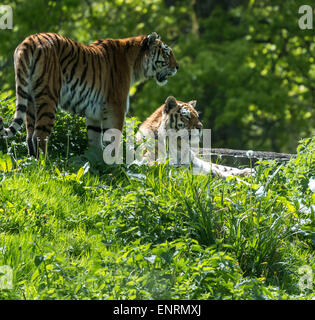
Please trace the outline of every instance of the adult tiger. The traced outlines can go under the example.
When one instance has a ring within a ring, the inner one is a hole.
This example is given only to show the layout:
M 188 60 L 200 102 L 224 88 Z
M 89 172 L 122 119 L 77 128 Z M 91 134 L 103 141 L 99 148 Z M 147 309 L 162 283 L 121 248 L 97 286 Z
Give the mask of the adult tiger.
M 29 154 L 35 156 L 39 147 L 45 152 L 46 141 L 52 130 L 56 116 L 57 105 L 63 109 L 86 117 L 86 121 L 89 144 L 102 148 L 101 133 L 112 127 L 121 131 L 129 104 L 129 89 L 134 82 L 154 78 L 159 85 L 165 85 L 168 77 L 175 75 L 179 67 L 171 49 L 161 41 L 160 36 L 155 32 L 147 36 L 139 36 L 123 39 L 109 39 L 99 40 L 88 45 L 82 44 L 57 34 L 51 33 L 42 33 L 29 36 L 16 48 L 14 55 L 14 61 L 16 80 L 16 109 L 14 119 L 8 128 L 3 127 L 2 117 L 0 120 L 0 136 L 13 137 L 26 119 L 27 137 L 27 142 Z
M 142 123 L 137 134 L 137 142 L 143 142 L 141 156 L 136 159 L 150 165 L 154 164 L 157 159 L 162 156 L 159 160 L 163 159 L 165 155 L 166 145 L 168 140 L 169 152 L 169 156 L 172 152 L 177 159 L 172 159 L 176 163 L 190 168 L 192 166 L 194 173 L 201 174 L 207 174 L 211 173 L 215 176 L 225 178 L 228 176 L 248 176 L 256 174 L 250 168 L 240 169 L 233 167 L 210 163 L 198 157 L 197 153 L 189 146 L 199 142 L 199 137 L 203 126 L 199 118 L 199 114 L 195 108 L 196 104 L 195 100 L 185 102 L 177 100 L 174 96 L 169 96 L 163 105 L 161 106 L 150 116 Z M 191 138 L 187 140 L 185 146 L 185 135 L 177 136 L 179 132 L 186 133 L 186 138 Z M 194 130 L 198 131 L 193 133 Z M 180 137 L 184 139 L 178 139 Z

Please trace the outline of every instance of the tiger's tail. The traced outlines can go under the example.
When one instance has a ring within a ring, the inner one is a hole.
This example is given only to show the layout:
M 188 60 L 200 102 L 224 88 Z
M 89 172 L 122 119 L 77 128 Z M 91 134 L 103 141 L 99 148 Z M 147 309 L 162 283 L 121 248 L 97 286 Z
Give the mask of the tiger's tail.
M 5 137 L 9 138 L 14 136 L 21 128 L 25 120 L 28 107 L 28 103 L 32 103 L 32 98 L 30 94 L 30 77 L 29 73 L 30 67 L 29 67 L 32 63 L 32 55 L 28 51 L 28 47 L 22 42 L 15 51 L 14 56 L 14 62 L 16 85 L 16 108 L 14 118 L 12 122 L 8 128 L 4 128 L 3 119 L 4 118 L 0 117 L 0 137 Z
M 21 109 L 16 108 L 16 110 L 14 118 L 12 122 L 9 126 L 8 128 L 5 128 L 3 123 L 3 119 L 4 118 L 0 117 L 0 137 L 5 137 L 10 138 L 14 136 L 19 131 L 22 126 L 22 125 L 24 122 L 26 112 L 26 108 L 25 107 L 25 112 L 20 110 Z M 21 106 L 18 107 L 21 108 Z

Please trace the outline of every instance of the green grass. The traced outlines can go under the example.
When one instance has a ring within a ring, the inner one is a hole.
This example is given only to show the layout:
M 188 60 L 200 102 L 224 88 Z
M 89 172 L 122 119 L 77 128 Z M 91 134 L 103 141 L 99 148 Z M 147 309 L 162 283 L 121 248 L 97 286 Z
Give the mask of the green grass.
M 11 157 L 2 152 L 0 157 L 0 265 L 10 265 L 13 270 L 13 289 L 0 290 L 0 299 L 311 299 L 315 297 L 313 291 L 308 289 L 301 291 L 298 285 L 300 277 L 299 267 L 309 265 L 315 274 L 314 250 L 315 240 L 314 204 L 315 196 L 308 186 L 309 179 L 315 175 L 314 159 L 315 139 L 307 139 L 300 144 L 297 158 L 282 166 L 274 162 L 265 161 L 256 166 L 257 177 L 244 179 L 249 185 L 231 178 L 226 180 L 216 179 L 209 176 L 197 176 L 184 169 L 176 169 L 168 166 L 140 167 L 85 165 L 86 157 L 71 156 L 69 161 L 56 160 L 39 161 L 23 158 L 17 161 L 13 151 Z

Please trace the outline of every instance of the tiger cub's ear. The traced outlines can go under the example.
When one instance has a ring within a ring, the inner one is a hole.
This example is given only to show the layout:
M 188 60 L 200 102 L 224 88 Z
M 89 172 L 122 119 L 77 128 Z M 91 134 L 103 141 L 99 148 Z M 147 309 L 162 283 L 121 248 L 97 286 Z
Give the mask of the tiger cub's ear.
M 164 112 L 167 113 L 172 109 L 176 107 L 177 105 L 177 101 L 175 97 L 171 96 L 170 96 L 166 99 L 165 104 Z
M 196 100 L 193 100 L 188 102 L 193 108 L 196 108 L 196 105 L 197 101 Z
M 147 36 L 148 46 L 151 47 L 155 44 L 156 40 L 160 40 L 161 39 L 159 35 L 155 32 L 152 33 Z

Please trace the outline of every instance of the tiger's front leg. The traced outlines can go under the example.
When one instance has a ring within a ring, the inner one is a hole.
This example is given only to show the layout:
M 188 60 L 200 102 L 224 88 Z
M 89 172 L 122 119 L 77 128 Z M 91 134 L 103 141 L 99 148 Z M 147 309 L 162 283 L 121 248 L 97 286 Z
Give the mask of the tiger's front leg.
M 192 152 L 191 154 L 192 158 L 193 165 L 193 169 L 196 174 L 205 174 L 212 173 L 214 177 L 226 178 L 229 176 L 235 176 L 242 177 L 251 176 L 255 176 L 255 170 L 254 170 L 250 168 L 240 169 L 228 166 L 220 165 L 207 162 L 199 158 Z
M 95 147 L 101 151 L 103 147 L 102 140 L 102 125 L 101 121 L 94 120 L 87 118 L 86 119 L 86 125 L 87 129 L 88 143 L 89 147 Z
M 103 139 L 102 144 L 103 142 L 103 159 L 105 163 L 110 164 L 123 164 L 122 141 L 122 133 L 124 121 L 124 116 L 125 112 L 124 105 L 121 106 L 117 106 L 116 108 L 112 107 L 110 111 L 114 110 L 117 112 L 108 112 L 106 116 L 101 123 L 102 127 Z
M 214 176 L 225 178 L 229 176 L 237 176 L 242 177 L 251 176 L 255 176 L 255 172 L 253 169 L 249 168 L 240 169 L 228 166 L 220 165 L 216 164 L 212 164 L 211 167 L 212 173 L 213 171 Z

